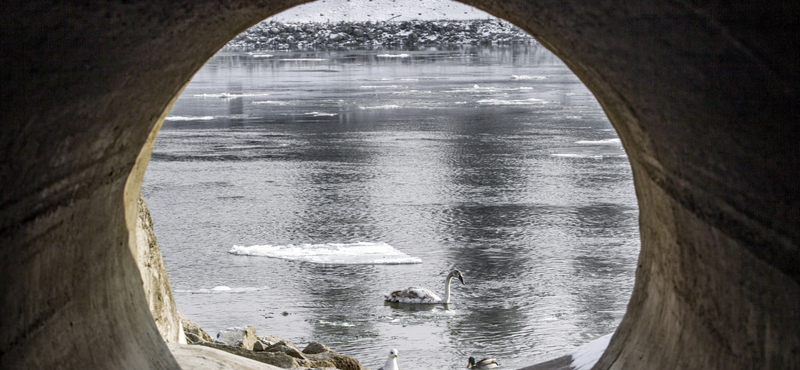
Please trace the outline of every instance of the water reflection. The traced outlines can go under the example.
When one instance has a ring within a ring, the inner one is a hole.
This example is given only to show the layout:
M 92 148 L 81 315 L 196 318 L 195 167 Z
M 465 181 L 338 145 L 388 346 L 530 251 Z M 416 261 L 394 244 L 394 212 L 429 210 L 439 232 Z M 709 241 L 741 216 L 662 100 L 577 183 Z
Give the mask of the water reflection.
M 599 105 L 575 76 L 549 52 L 538 46 L 429 48 L 413 50 L 341 50 L 308 52 L 222 53 L 210 60 L 177 101 L 159 136 L 143 185 L 180 310 L 211 332 L 230 326 L 255 325 L 261 334 L 277 334 L 300 344 L 317 339 L 372 366 L 381 364 L 386 347 L 400 348 L 406 361 L 427 369 L 462 369 L 468 355 L 491 354 L 511 369 L 546 359 L 611 330 L 620 321 L 630 293 L 638 249 L 637 208 L 627 159 Z M 233 245 L 361 242 L 384 242 L 424 262 L 416 265 L 328 266 L 226 254 Z M 426 287 L 442 295 L 445 275 L 454 268 L 461 269 L 469 286 L 453 285 L 451 305 L 385 305 L 382 294 L 410 286 Z M 246 290 L 240 294 L 195 294 L 222 285 Z

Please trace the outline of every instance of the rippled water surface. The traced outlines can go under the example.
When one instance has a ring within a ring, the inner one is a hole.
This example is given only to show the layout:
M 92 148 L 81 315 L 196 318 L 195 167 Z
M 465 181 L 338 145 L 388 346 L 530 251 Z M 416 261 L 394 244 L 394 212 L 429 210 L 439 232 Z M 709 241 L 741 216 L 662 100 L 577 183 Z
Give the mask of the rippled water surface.
M 199 71 L 175 104 L 158 138 L 143 186 L 179 309 L 213 335 L 224 327 L 252 325 L 262 334 L 280 335 L 302 346 L 313 339 L 360 360 L 368 369 L 382 366 L 389 348 L 399 348 L 402 369 L 461 369 L 470 357 L 496 356 L 505 368 L 516 368 L 552 358 L 615 329 L 624 313 L 631 292 L 639 247 L 636 203 L 629 163 L 612 127 L 592 95 L 561 61 L 539 46 L 458 48 L 452 50 L 219 53 Z M 353 244 L 387 246 L 423 263 L 403 264 L 323 264 L 227 252 L 235 248 Z M 453 267 L 463 271 L 467 285 L 454 285 L 450 307 L 387 305 L 381 293 L 415 284 L 442 293 L 444 277 Z

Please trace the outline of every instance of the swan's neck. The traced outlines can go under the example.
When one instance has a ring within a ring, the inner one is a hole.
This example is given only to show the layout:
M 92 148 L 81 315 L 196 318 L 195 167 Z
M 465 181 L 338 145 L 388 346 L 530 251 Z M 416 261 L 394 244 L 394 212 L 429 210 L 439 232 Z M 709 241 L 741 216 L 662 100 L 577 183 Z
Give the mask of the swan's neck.
M 449 304 L 450 296 L 450 289 L 451 281 L 453 278 L 452 276 L 448 276 L 446 279 L 445 284 L 445 289 L 443 303 L 447 304 L 448 302 Z

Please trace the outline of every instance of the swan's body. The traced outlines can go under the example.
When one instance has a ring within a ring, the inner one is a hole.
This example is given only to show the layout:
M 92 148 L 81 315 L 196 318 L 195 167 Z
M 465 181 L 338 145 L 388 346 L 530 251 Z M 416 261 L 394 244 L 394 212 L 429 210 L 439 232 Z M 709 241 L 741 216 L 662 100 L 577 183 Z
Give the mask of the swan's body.
M 467 368 L 482 369 L 491 369 L 499 367 L 500 365 L 495 359 L 491 358 L 483 359 L 476 362 L 474 357 L 470 357 Z
M 428 304 L 449 303 L 450 297 L 450 286 L 451 280 L 455 277 L 459 279 L 462 284 L 466 285 L 463 276 L 459 270 L 453 270 L 447 277 L 445 281 L 445 288 L 444 299 L 427 289 L 423 288 L 413 287 L 395 291 L 389 294 L 384 294 L 385 298 L 385 301 L 395 303 L 419 303 Z
M 396 360 L 398 356 L 398 351 L 395 349 L 391 349 L 389 355 L 386 362 L 384 366 L 378 369 L 379 370 L 398 370 L 397 362 Z

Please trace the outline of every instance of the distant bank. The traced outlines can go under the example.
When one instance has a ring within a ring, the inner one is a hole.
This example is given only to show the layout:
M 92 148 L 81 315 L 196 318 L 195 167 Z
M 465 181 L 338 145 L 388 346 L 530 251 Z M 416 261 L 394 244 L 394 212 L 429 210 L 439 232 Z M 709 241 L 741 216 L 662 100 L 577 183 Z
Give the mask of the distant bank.
M 407 21 L 315 23 L 286 23 L 270 21 L 261 22 L 237 36 L 226 45 L 226 50 L 304 50 L 345 47 L 409 47 L 435 45 L 490 45 L 535 44 L 535 39 L 517 27 L 505 21 L 496 19 L 469 20 Z

